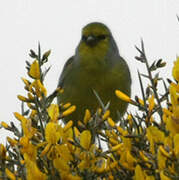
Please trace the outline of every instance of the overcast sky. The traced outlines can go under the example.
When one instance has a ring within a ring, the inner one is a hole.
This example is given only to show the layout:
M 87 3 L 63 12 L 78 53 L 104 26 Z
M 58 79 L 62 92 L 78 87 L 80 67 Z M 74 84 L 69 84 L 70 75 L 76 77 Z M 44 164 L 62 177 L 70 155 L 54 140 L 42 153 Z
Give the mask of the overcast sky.
M 139 85 L 136 73 L 137 69 L 144 73 L 145 67 L 135 60 L 134 56 L 139 55 L 133 45 L 140 45 L 140 39 L 143 38 L 145 45 L 148 58 L 150 63 L 157 59 L 161 58 L 168 63 L 166 68 L 161 70 L 161 74 L 164 78 L 171 77 L 171 70 L 177 54 L 179 54 L 179 23 L 175 15 L 179 14 L 179 1 L 173 0 L 110 0 L 1 0 L 0 5 L 0 82 L 1 91 L 0 96 L 0 121 L 14 121 L 13 112 L 17 111 L 20 112 L 20 103 L 17 98 L 17 94 L 25 95 L 24 86 L 20 78 L 26 76 L 25 61 L 30 59 L 28 55 L 30 49 L 36 49 L 39 41 L 43 51 L 51 49 L 52 53 L 48 62 L 52 67 L 46 79 L 46 86 L 50 94 L 56 87 L 59 76 L 65 61 L 74 54 L 75 49 L 80 41 L 81 31 L 83 26 L 90 22 L 97 21 L 105 23 L 110 28 L 119 48 L 120 53 L 127 61 L 131 69 L 133 84 L 132 88 L 133 96 L 137 94 L 140 95 L 139 90 Z M 4 133 L 0 128 L 0 132 L 1 138 Z

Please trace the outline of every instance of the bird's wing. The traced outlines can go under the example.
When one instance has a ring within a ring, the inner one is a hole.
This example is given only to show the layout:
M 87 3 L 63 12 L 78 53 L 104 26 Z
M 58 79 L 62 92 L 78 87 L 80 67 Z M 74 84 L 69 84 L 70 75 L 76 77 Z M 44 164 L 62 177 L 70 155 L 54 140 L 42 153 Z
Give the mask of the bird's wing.
M 58 87 L 64 88 L 63 87 L 63 85 L 67 74 L 70 73 L 71 69 L 72 69 L 72 65 L 74 60 L 74 56 L 72 56 L 72 57 L 68 59 L 63 68 L 63 70 L 60 76 L 58 83 Z

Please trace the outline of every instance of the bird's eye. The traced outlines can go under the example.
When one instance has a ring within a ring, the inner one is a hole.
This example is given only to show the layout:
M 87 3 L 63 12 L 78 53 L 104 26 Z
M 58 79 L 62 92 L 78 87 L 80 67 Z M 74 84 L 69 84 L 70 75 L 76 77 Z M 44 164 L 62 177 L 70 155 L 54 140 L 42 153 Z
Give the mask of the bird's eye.
M 83 42 L 84 40 L 85 42 L 87 38 L 84 34 L 82 37 Z
M 100 40 L 104 40 L 106 37 L 106 35 L 98 35 L 98 39 Z

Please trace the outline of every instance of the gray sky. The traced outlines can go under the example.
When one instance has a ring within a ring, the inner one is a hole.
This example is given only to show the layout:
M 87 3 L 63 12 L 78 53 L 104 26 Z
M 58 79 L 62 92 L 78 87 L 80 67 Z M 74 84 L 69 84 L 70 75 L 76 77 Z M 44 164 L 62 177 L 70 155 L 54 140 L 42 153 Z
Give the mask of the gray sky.
M 82 27 L 90 22 L 97 21 L 105 23 L 111 30 L 120 50 L 120 54 L 125 58 L 129 65 L 131 70 L 133 81 L 132 91 L 134 96 L 136 94 L 140 95 L 139 89 L 139 85 L 136 72 L 138 68 L 143 73 L 145 67 L 138 62 L 133 58 L 138 54 L 133 45 L 140 45 L 140 39 L 143 38 L 145 45 L 148 58 L 150 63 L 154 60 L 161 58 L 168 63 L 166 68 L 161 70 L 160 74 L 164 77 L 171 77 L 171 70 L 177 54 L 179 54 L 179 22 L 177 21 L 176 14 L 179 14 L 179 1 L 175 0 L 117 0 L 67 0 L 1 0 L 0 5 L 0 21 L 1 25 L 0 32 L 0 81 L 1 87 L 0 100 L 0 121 L 10 122 L 15 120 L 13 112 L 17 111 L 20 112 L 20 103 L 17 97 L 18 94 L 25 95 L 24 86 L 20 78 L 26 76 L 25 61 L 30 59 L 28 55 L 30 49 L 37 49 L 38 42 L 40 42 L 43 50 L 51 49 L 52 53 L 48 64 L 52 66 L 51 70 L 48 75 L 46 81 L 46 85 L 50 94 L 56 87 L 58 79 L 64 63 L 69 57 L 73 55 L 76 47 L 80 39 Z M 1 136 L 6 133 L 0 129 Z M 0 142 L 4 140 L 3 137 Z

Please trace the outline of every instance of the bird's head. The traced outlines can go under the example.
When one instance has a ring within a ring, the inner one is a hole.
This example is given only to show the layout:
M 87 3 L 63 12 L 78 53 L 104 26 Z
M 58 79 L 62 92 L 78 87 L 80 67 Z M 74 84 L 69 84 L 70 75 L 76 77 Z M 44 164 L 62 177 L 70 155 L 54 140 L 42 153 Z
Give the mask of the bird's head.
M 81 43 L 84 43 L 84 45 L 89 46 L 91 48 L 99 47 L 101 46 L 108 45 L 110 37 L 111 37 L 111 33 L 110 31 L 104 24 L 100 23 L 91 23 L 87 25 L 83 28 L 82 32 L 82 36 Z
M 82 35 L 81 40 L 77 49 L 77 54 L 84 59 L 92 59 L 96 60 L 101 59 L 103 60 L 109 53 L 109 52 L 114 50 L 114 48 L 117 52 L 118 50 L 111 33 L 107 26 L 101 23 L 95 22 L 88 24 L 82 29 Z

